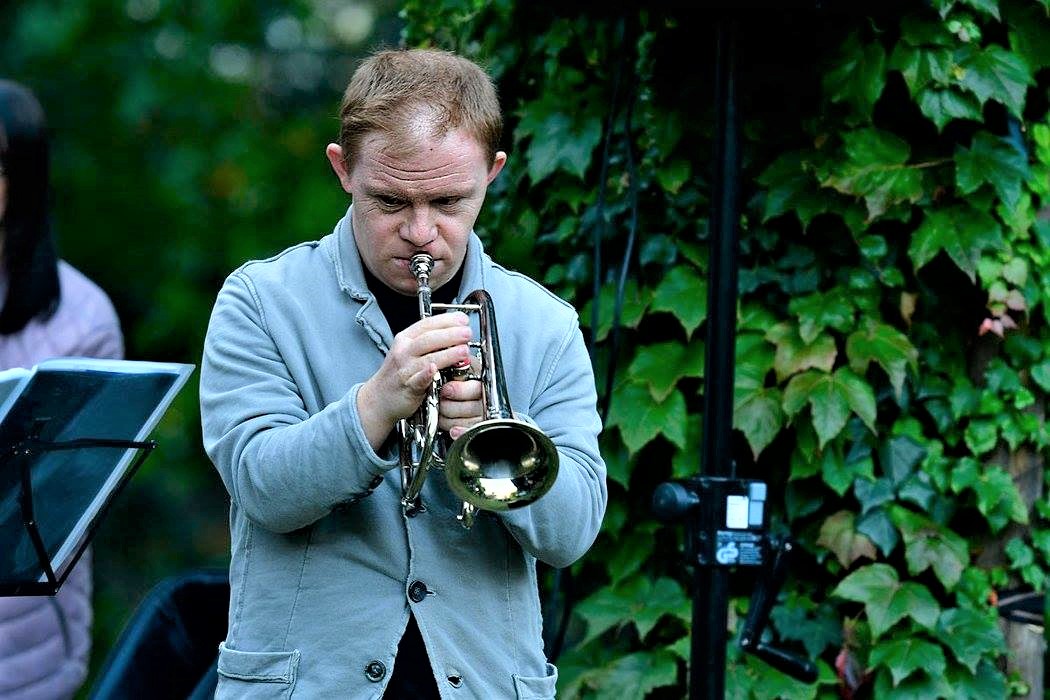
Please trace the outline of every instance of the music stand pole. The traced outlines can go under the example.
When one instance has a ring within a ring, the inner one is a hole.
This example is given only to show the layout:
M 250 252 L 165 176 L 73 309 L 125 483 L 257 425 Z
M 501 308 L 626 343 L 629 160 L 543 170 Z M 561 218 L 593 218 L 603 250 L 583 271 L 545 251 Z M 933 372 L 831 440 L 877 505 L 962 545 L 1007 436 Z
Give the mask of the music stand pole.
M 735 83 L 736 23 L 734 18 L 722 14 L 716 22 L 715 129 L 712 212 L 709 237 L 710 255 L 708 289 L 708 308 L 702 444 L 700 472 L 702 477 L 733 477 L 731 442 L 733 419 L 734 369 L 737 290 L 737 244 L 739 173 L 739 141 Z M 721 700 L 725 693 L 729 569 L 713 566 L 696 566 L 694 576 L 695 589 L 693 604 L 689 692 L 692 699 L 707 698 Z M 701 534 L 718 528 L 718 523 L 695 521 L 710 520 L 715 515 L 712 509 L 699 508 L 690 522 L 700 525 Z

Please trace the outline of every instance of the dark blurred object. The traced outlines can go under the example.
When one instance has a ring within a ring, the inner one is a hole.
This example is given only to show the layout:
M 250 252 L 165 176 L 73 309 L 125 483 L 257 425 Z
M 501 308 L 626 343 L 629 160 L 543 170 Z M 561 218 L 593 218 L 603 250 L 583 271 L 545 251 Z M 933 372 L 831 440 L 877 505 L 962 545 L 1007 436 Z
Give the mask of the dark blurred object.
M 1030 589 L 1011 589 L 999 593 L 997 604 L 1000 617 L 1015 622 L 1039 625 L 1044 625 L 1044 612 L 1045 598 L 1044 594 Z
M 229 600 L 228 572 L 224 570 L 202 570 L 184 573 L 166 579 L 152 589 L 137 609 L 107 658 L 89 696 L 93 700 L 106 700 L 122 698 L 149 698 L 157 700 L 213 697 L 216 683 L 215 668 L 219 643 L 226 637 Z

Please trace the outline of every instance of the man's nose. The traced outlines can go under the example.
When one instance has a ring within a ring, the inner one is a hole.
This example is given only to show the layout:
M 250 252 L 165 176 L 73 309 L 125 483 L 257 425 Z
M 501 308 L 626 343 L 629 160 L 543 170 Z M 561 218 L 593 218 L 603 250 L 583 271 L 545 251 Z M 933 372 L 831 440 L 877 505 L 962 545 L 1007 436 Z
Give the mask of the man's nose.
M 400 234 L 402 238 L 418 248 L 423 248 L 436 238 L 436 227 L 433 223 L 426 207 L 413 207 L 410 211 L 409 219 L 402 224 Z

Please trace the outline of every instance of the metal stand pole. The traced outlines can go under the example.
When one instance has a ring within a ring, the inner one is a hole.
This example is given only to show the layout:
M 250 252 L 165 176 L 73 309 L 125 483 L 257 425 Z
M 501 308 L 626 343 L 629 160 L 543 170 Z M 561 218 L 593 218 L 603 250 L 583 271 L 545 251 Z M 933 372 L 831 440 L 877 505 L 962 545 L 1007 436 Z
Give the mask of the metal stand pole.
M 719 17 L 716 27 L 715 127 L 715 152 L 710 244 L 706 362 L 704 386 L 703 441 L 700 472 L 702 476 L 733 477 L 731 442 L 733 410 L 735 335 L 737 291 L 737 241 L 739 174 L 739 143 L 735 83 L 736 23 L 732 17 Z M 723 699 L 725 692 L 728 592 L 728 569 L 698 565 L 695 570 L 695 591 L 692 625 L 690 679 L 690 698 Z M 706 519 L 714 518 L 714 510 L 699 508 L 695 517 Z M 701 522 L 700 533 L 716 530 L 719 523 Z

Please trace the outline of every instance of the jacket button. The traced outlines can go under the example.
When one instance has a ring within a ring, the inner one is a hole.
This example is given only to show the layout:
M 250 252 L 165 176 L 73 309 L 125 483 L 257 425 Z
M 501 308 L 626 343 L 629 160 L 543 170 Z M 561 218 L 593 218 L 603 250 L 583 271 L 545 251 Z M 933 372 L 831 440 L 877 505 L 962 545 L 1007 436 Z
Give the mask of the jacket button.
M 379 682 L 386 676 L 386 667 L 381 661 L 373 660 L 365 668 L 365 674 L 369 681 L 374 682 Z
M 417 580 L 412 582 L 409 588 L 408 594 L 411 601 L 418 603 L 424 600 L 428 592 L 426 584 L 421 581 Z

